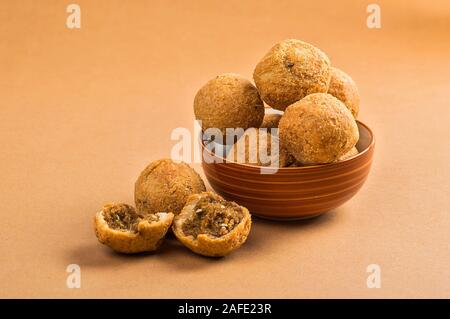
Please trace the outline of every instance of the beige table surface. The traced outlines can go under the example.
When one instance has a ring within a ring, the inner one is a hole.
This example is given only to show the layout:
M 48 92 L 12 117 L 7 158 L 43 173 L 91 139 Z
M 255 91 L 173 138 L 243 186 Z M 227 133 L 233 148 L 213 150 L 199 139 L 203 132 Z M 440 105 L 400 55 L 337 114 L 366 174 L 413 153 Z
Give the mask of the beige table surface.
M 382 29 L 367 29 L 366 22 L 368 1 L 206 1 L 76 1 L 81 7 L 81 30 L 70 30 L 65 27 L 67 1 L 0 1 L 0 179 L 0 297 L 279 297 L 450 297 L 450 115 L 450 5 L 448 1 L 380 1 Z M 329 54 L 333 64 L 349 72 L 358 84 L 362 99 L 360 118 L 374 130 L 377 140 L 375 158 L 370 176 L 363 188 L 351 201 L 322 217 L 309 222 L 285 223 L 256 220 L 247 244 L 229 257 L 217 260 L 195 256 L 172 239 L 168 240 L 158 254 L 133 257 L 117 255 L 98 243 L 92 229 L 92 216 L 105 203 L 112 201 L 133 202 L 133 184 L 141 170 L 152 160 L 170 156 L 172 130 L 177 127 L 193 128 L 192 100 L 197 90 L 204 82 L 220 73 L 235 72 L 250 78 L 255 64 L 273 44 L 286 38 L 297 38 L 313 43 Z M 69 289 L 66 285 L 66 267 L 69 263 L 81 266 L 81 289 Z M 366 285 L 368 264 L 378 264 L 381 268 L 381 289 L 369 289 Z

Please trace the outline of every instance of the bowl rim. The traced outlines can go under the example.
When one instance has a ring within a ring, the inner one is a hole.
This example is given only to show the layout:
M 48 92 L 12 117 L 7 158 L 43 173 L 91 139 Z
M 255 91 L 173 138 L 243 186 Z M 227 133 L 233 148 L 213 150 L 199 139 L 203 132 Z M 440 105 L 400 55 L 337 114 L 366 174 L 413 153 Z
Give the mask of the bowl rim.
M 234 162 L 235 161 L 228 161 L 222 156 L 213 153 L 205 147 L 204 142 L 202 138 L 203 130 L 199 136 L 199 141 L 201 145 L 202 150 L 208 152 L 210 156 L 221 159 L 223 164 L 234 165 L 256 169 L 260 170 L 262 167 L 266 170 L 271 170 L 271 169 L 279 171 L 297 170 L 297 171 L 310 169 L 317 168 L 322 168 L 342 165 L 343 163 L 347 163 L 353 161 L 357 158 L 362 156 L 375 146 L 375 137 L 373 132 L 368 125 L 356 119 L 357 124 L 363 126 L 368 132 L 370 137 L 370 141 L 367 147 L 365 148 L 357 154 L 350 157 L 342 161 L 337 162 L 320 164 L 310 165 L 295 167 L 281 167 L 261 166 L 250 164 Z M 204 162 L 203 154 L 202 156 L 202 162 Z

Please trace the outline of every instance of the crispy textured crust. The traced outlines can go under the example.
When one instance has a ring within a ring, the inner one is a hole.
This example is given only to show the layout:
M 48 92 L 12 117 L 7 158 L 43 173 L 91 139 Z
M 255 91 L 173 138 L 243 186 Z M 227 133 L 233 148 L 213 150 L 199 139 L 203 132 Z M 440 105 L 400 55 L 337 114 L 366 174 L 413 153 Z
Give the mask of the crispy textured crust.
M 113 249 L 114 251 L 127 254 L 155 251 L 160 245 L 163 239 L 172 223 L 174 216 L 172 213 L 157 213 L 159 220 L 155 222 L 141 221 L 138 225 L 137 233 L 129 231 L 121 231 L 110 228 L 104 218 L 102 210 L 95 215 L 94 222 L 95 232 L 99 242 Z
M 346 106 L 340 101 L 331 95 L 324 93 L 318 93 L 310 95 L 288 107 L 279 124 L 279 132 L 281 142 L 292 155 L 299 161 L 304 164 L 309 164 L 330 163 L 335 161 L 354 147 L 359 138 L 358 128 L 355 120 Z
M 360 102 L 360 98 L 356 84 L 350 76 L 341 70 L 333 67 L 331 69 L 331 79 L 328 91 L 328 93 L 334 96 L 344 103 L 351 112 L 356 119 L 359 111 Z
M 220 75 L 209 81 L 199 90 L 194 99 L 194 111 L 196 119 L 201 120 L 203 130 L 210 128 L 217 128 L 221 130 L 224 135 L 226 132 L 226 128 L 243 128 L 244 130 L 250 127 L 259 127 L 262 122 L 264 115 L 264 105 L 255 86 L 241 75 L 230 73 Z
M 338 160 L 339 161 L 343 161 L 352 157 L 358 154 L 359 153 L 356 147 L 353 147 L 350 151 L 341 156 Z
M 267 129 L 274 128 L 278 128 L 278 125 L 280 120 L 282 116 L 281 114 L 265 114 L 263 121 L 260 127 L 263 128 L 269 128 Z
M 326 54 L 319 49 L 310 44 L 294 39 L 289 39 L 281 42 L 272 47 L 257 65 L 253 73 L 254 80 L 263 100 L 272 107 L 280 110 L 284 110 L 288 106 L 308 95 L 314 93 L 322 93 L 327 92 L 331 76 L 330 65 L 330 61 Z
M 176 163 L 169 159 L 163 159 L 152 162 L 148 165 L 140 175 L 135 184 L 135 203 L 138 212 L 146 214 L 160 212 L 172 212 L 177 215 L 180 212 L 189 196 L 206 190 L 203 180 L 195 170 L 185 163 Z
M 243 136 L 233 145 L 227 158 L 235 162 L 255 165 L 260 166 L 266 166 L 285 167 L 290 165 L 295 160 L 282 145 L 279 144 L 279 139 L 275 137 L 267 130 L 260 130 L 256 128 L 251 128 L 246 130 Z M 278 158 L 272 153 L 272 138 L 278 140 Z M 264 156 L 262 161 L 261 156 Z
M 226 255 L 238 248 L 245 242 L 249 234 L 251 227 L 251 216 L 247 208 L 241 206 L 244 216 L 239 224 L 230 232 L 220 237 L 215 237 L 205 234 L 199 234 L 196 239 L 192 236 L 186 236 L 183 231 L 183 223 L 194 211 L 195 206 L 202 196 L 210 196 L 212 192 L 206 192 L 190 196 L 185 206 L 182 211 L 174 220 L 172 228 L 175 235 L 184 245 L 194 252 L 198 254 L 210 257 L 221 257 Z

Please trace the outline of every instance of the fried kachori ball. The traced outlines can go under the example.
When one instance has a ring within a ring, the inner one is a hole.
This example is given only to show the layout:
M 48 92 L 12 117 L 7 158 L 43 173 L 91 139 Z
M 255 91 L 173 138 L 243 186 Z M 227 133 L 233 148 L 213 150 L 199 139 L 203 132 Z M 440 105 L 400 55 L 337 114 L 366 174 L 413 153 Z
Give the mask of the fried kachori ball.
M 119 204 L 108 204 L 104 206 L 102 210 L 95 215 L 94 222 L 95 232 L 99 242 L 109 247 L 117 252 L 128 254 L 155 251 L 161 244 L 166 234 L 172 223 L 174 216 L 172 213 L 159 213 L 143 215 L 137 213 L 133 207 L 126 204 L 121 203 Z
M 205 191 L 205 184 L 197 172 L 187 164 L 183 162 L 177 163 L 170 159 L 162 159 L 150 163 L 141 173 L 135 184 L 135 203 L 138 213 L 142 213 L 146 214 L 160 212 L 171 212 L 175 214 L 179 214 L 187 199 L 191 195 Z
M 308 95 L 314 93 L 322 92 L 323 93 L 327 92 L 331 76 L 330 61 L 326 54 L 311 44 L 295 39 L 290 39 L 281 42 L 272 47 L 257 65 L 254 71 L 253 77 L 262 99 L 270 106 L 279 110 L 283 110 L 288 106 Z
M 195 253 L 206 256 L 215 257 L 220 257 L 228 254 L 242 246 L 245 242 L 250 232 L 252 221 L 248 209 L 233 202 L 227 201 L 217 194 L 210 192 L 204 192 L 189 197 L 185 206 L 182 211 L 174 220 L 172 228 L 175 235 L 185 246 Z
M 280 142 L 286 147 L 287 151 L 303 164 L 311 164 L 330 163 L 335 161 L 354 147 L 359 139 L 359 132 L 356 122 L 348 108 L 341 101 L 329 94 L 323 93 L 317 93 L 309 95 L 303 99 L 289 106 L 281 119 L 279 125 L 279 130 Z
M 235 162 L 260 166 L 286 167 L 295 161 L 295 160 L 280 143 L 279 139 L 276 135 L 272 135 L 268 129 L 264 129 L 250 128 L 245 131 L 243 136 L 233 145 L 228 154 L 227 159 Z
M 260 127 L 264 116 L 264 105 L 255 86 L 251 82 L 240 75 L 231 73 L 227 73 L 217 76 L 206 83 L 197 93 L 194 100 L 194 111 L 196 119 L 202 121 L 202 129 L 205 130 L 212 128 L 218 128 L 224 136 L 226 133 L 226 128 L 241 128 L 245 130 L 250 127 Z
M 351 112 L 356 119 L 359 111 L 360 101 L 359 93 L 355 83 L 351 77 L 343 71 L 337 68 L 333 67 L 331 69 L 331 79 L 328 91 L 328 93 L 334 96 L 344 103 Z
M 263 128 L 271 129 L 272 128 L 278 128 L 278 125 L 280 120 L 282 116 L 281 114 L 277 114 L 273 113 L 271 114 L 269 113 L 264 115 L 263 121 L 260 127 Z

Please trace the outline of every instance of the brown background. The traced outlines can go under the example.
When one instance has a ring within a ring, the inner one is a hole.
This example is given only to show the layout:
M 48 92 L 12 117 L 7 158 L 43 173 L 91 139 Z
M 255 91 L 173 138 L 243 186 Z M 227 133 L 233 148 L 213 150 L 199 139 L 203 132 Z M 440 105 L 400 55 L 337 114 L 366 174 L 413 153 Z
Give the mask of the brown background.
M 371 1 L 112 1 L 78 1 L 82 11 L 82 30 L 70 30 L 65 27 L 67 1 L 0 1 L 0 192 L 1 211 L 0 254 L 0 297 L 409 297 L 450 297 L 450 234 L 449 199 L 450 5 L 448 1 L 380 1 L 382 12 L 382 29 L 372 31 L 366 27 L 366 7 Z M 118 256 L 96 242 L 92 227 L 92 216 L 108 201 L 133 202 L 133 183 L 140 172 L 151 160 L 170 156 L 172 128 L 193 126 L 192 101 L 197 89 L 206 81 L 219 73 L 234 72 L 250 77 L 256 63 L 273 44 L 286 38 L 297 38 L 313 43 L 328 53 L 333 63 L 350 73 L 358 84 L 362 98 L 360 119 L 370 125 L 377 137 L 376 155 L 371 175 L 360 193 L 345 205 L 316 220 L 300 223 L 281 223 L 256 220 L 248 244 L 225 259 L 216 260 L 198 257 L 169 239 L 158 254 L 134 257 Z M 366 288 L 366 266 L 372 263 L 380 264 L 382 273 L 382 289 Z M 82 289 L 66 288 L 66 266 L 72 263 L 81 265 Z

